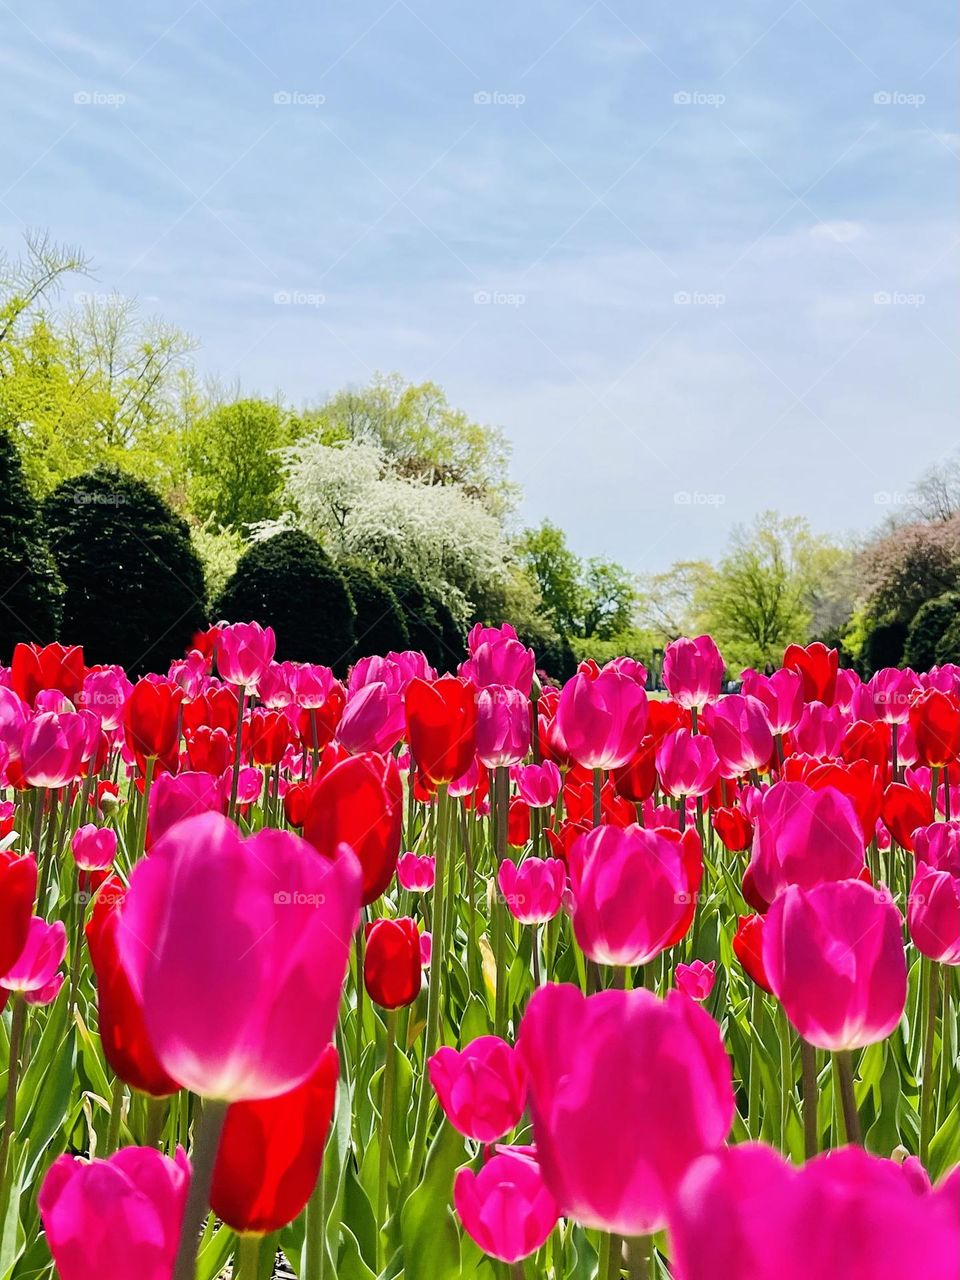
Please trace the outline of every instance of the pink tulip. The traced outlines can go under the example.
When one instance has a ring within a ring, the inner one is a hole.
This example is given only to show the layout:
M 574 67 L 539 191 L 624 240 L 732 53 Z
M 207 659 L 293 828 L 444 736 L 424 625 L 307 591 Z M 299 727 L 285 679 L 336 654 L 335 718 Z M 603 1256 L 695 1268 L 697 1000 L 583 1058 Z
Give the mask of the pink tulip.
M 628 966 L 645 964 L 680 939 L 692 923 L 702 872 L 702 853 L 697 832 L 691 828 L 681 837 L 673 833 L 631 825 L 623 829 L 605 824 L 578 837 L 570 850 L 570 876 L 575 906 L 573 920 L 575 938 L 584 954 L 597 963 Z
M 875 673 L 869 683 L 878 718 L 888 723 L 904 724 L 908 721 L 910 705 L 913 697 L 921 688 L 920 682 L 916 674 L 910 669 L 886 668 Z
M 742 673 L 742 693 L 757 699 L 764 707 L 770 729 L 775 734 L 783 734 L 791 732 L 799 722 L 804 708 L 803 681 L 799 673 L 782 667 L 770 676 L 766 676 L 750 668 Z
M 432 935 L 428 930 L 420 933 L 420 956 L 421 968 L 429 968 L 431 963 L 432 951 Z
M 65 926 L 60 920 L 50 924 L 35 915 L 30 921 L 26 943 L 17 959 L 7 973 L 0 976 L 0 985 L 7 990 L 23 993 L 38 992 L 53 982 L 65 955 L 67 942 Z
M 676 991 L 661 1000 L 646 990 L 608 990 L 587 998 L 571 985 L 546 985 L 532 994 L 520 1025 L 518 1049 L 530 1077 L 529 1103 L 538 1158 L 545 1182 L 558 1203 L 560 1213 L 586 1226 L 630 1236 L 649 1234 L 663 1227 L 678 1186 L 695 1158 L 722 1146 L 736 1114 L 731 1069 L 716 1022 L 699 1006 Z
M 507 1149 L 486 1161 L 478 1174 L 469 1168 L 460 1169 L 454 1183 L 454 1205 L 466 1232 L 486 1254 L 511 1264 L 533 1253 L 547 1240 L 558 1220 L 558 1205 L 545 1185 L 536 1158 Z
M 148 850 L 169 829 L 184 819 L 209 812 L 223 813 L 227 809 L 221 779 L 204 772 L 185 771 L 176 775 L 160 774 L 154 782 L 149 795 L 146 840 Z
M 936 688 L 943 692 L 956 696 L 960 696 L 960 666 L 948 663 L 931 668 L 929 672 L 918 673 L 918 679 L 922 688 Z
M 522 1116 L 526 1100 L 527 1086 L 525 1071 L 516 1050 L 498 1036 L 486 1035 L 475 1039 L 459 1051 L 445 1045 L 428 1060 L 429 1079 L 447 1118 L 456 1130 L 465 1136 L 481 1143 L 493 1142 L 514 1128 Z
M 124 703 L 134 687 L 120 666 L 110 666 L 87 672 L 84 678 L 78 701 L 79 707 L 95 714 L 104 730 L 115 730 L 122 725 Z
M 960 822 L 937 822 L 931 825 L 914 830 L 912 837 L 917 864 L 926 863 L 940 870 L 949 872 L 956 877 L 960 877 Z
M 63 1154 L 49 1167 L 38 1195 L 38 1208 L 60 1280 L 171 1280 L 191 1173 L 190 1164 L 181 1147 L 172 1160 L 154 1148 L 125 1147 L 108 1159 L 86 1160 Z
M 407 682 L 404 677 L 404 673 L 400 665 L 388 658 L 377 655 L 371 655 L 360 659 L 351 669 L 347 685 L 348 696 L 358 692 L 367 685 L 373 683 L 383 683 L 391 693 L 403 694 Z
M 750 1143 L 731 1147 L 697 1161 L 684 1181 L 670 1215 L 670 1232 L 677 1275 L 684 1280 L 817 1280 L 901 1280 L 905 1276 L 934 1280 L 955 1280 L 960 1268 L 960 1239 L 955 1190 L 944 1186 L 932 1191 L 917 1183 L 900 1166 L 853 1146 L 821 1155 L 797 1169 L 769 1147 Z
M 405 731 L 405 715 L 403 698 L 399 692 L 391 692 L 385 683 L 375 681 L 365 685 L 349 696 L 337 728 L 337 739 L 352 755 L 369 751 L 388 753 L 403 736 Z
M 404 689 L 414 679 L 421 679 L 431 683 L 437 679 L 437 673 L 430 665 L 425 655 L 420 651 L 409 650 L 400 652 L 391 651 L 386 655 L 386 659 L 395 664 L 400 670 Z
M 512 915 L 522 924 L 530 925 L 543 923 L 553 918 L 559 910 L 566 881 L 565 865 L 557 858 L 528 857 L 519 866 L 509 858 L 504 858 L 498 869 L 498 883 L 503 899 Z
M 52 1004 L 62 989 L 65 979 L 63 971 L 58 971 L 48 983 L 41 987 L 22 994 L 26 1004 L 33 1006 L 44 1006 Z
M 604 666 L 603 670 L 613 670 L 633 680 L 646 690 L 648 675 L 647 670 L 643 663 L 638 660 L 628 656 L 623 656 L 612 659 Z
M 694 734 L 688 729 L 679 729 L 665 735 L 656 751 L 656 767 L 665 791 L 672 796 L 701 796 L 710 791 L 720 775 L 720 761 L 712 739 L 704 734 Z
M 725 667 L 722 657 L 713 639 L 708 634 L 693 639 L 682 637 L 670 643 L 665 650 L 662 669 L 662 678 L 674 701 L 686 709 L 699 708 L 717 699 L 720 695 Z
M 882 1040 L 892 1032 L 904 1011 L 907 989 L 907 971 L 900 914 L 885 890 L 878 890 L 856 879 L 824 883 L 812 889 L 788 887 L 773 903 L 764 921 L 763 962 L 771 987 L 793 1025 L 808 1042 L 822 1049 L 839 1050 L 858 1048 Z
M 287 662 L 277 662 L 273 661 L 262 673 L 259 679 L 257 693 L 262 705 L 270 709 L 280 709 L 293 704 L 294 696 L 295 663 Z
M 774 750 L 773 737 L 768 721 L 766 709 L 759 700 L 748 695 L 730 695 L 704 709 L 704 725 L 714 744 L 720 763 L 722 777 L 735 778 L 754 770 L 765 768 L 769 763 Z
M 0 686 L 0 767 L 4 766 L 10 759 L 18 759 L 21 753 L 23 735 L 30 716 L 30 710 L 14 691 L 4 686 Z
M 630 678 L 613 670 L 604 670 L 594 678 L 582 672 L 566 683 L 561 693 L 556 716 L 556 724 L 567 751 L 574 761 L 588 768 L 612 769 L 623 766 L 637 753 L 647 722 L 647 699 L 644 689 Z
M 800 782 L 779 782 L 762 794 L 757 815 L 750 871 L 755 888 L 763 900 L 769 903 L 787 886 L 794 884 L 809 888 L 825 881 L 855 879 L 862 871 L 865 863 L 863 833 L 853 802 L 834 788 L 815 790 Z
M 291 684 L 295 704 L 304 709 L 318 709 L 324 706 L 334 691 L 342 688 L 330 668 L 318 664 L 296 663 L 291 665 Z
M 245 689 L 248 694 L 257 691 L 260 678 L 266 673 L 273 659 L 276 647 L 275 633 L 271 627 L 264 628 L 257 622 L 231 624 L 223 627 L 217 633 L 215 646 L 217 669 L 222 679 L 229 684 Z
M 907 914 L 910 936 L 917 949 L 923 954 L 938 962 L 953 965 L 960 965 L 960 878 L 921 861 L 914 877 L 909 897 Z
M 861 690 L 864 686 L 860 676 L 851 668 L 842 668 L 837 671 L 833 703 L 845 713 L 850 713 L 855 702 L 859 704 Z
M 71 842 L 71 848 L 77 868 L 85 871 L 104 870 L 111 866 L 116 855 L 117 843 L 117 833 L 110 828 L 98 827 L 94 824 L 87 824 L 75 830 Z
M 711 993 L 715 983 L 716 961 L 705 962 L 697 959 L 688 964 L 678 963 L 674 971 L 674 977 L 677 989 L 692 999 L 699 1001 L 705 1001 Z
M 516 630 L 510 623 L 503 623 L 499 626 L 491 626 L 477 621 L 471 628 L 467 636 L 467 650 L 471 656 L 475 654 L 479 647 L 485 644 L 496 644 L 504 640 L 512 640 L 516 642 L 519 638 Z
M 799 753 L 821 758 L 833 757 L 839 755 L 843 734 L 847 724 L 847 718 L 839 706 L 828 706 L 816 701 L 806 703 L 802 716 L 792 735 L 794 750 Z
M 495 639 L 486 638 L 470 650 L 470 657 L 460 666 L 460 674 L 471 681 L 479 688 L 495 686 L 506 686 L 515 689 L 526 697 L 530 697 L 535 666 L 535 655 L 533 649 L 524 647 L 515 637 L 497 634 Z
M 429 855 L 418 855 L 413 852 L 404 852 L 398 858 L 396 868 L 398 882 L 402 889 L 413 892 L 428 892 L 433 888 L 435 881 L 436 859 Z
M 333 1033 L 351 941 L 360 914 L 361 872 L 353 853 L 343 847 L 334 862 L 320 856 L 305 841 L 290 833 L 267 829 L 244 839 L 235 825 L 218 814 L 205 814 L 181 822 L 166 832 L 134 869 L 117 933 L 123 966 L 144 1009 L 148 1035 L 162 1067 L 182 1085 L 203 1096 L 231 1101 L 258 1100 L 287 1092 L 311 1076 Z
M 529 752 L 531 737 L 531 715 L 529 698 L 511 686 L 497 685 L 481 687 L 477 695 L 477 757 L 481 765 L 488 768 L 507 767 L 519 764 Z
M 516 766 L 511 772 L 511 777 L 517 787 L 519 795 L 530 808 L 546 808 L 556 803 L 562 783 L 561 773 L 556 764 L 550 761 L 539 764 Z
M 86 713 L 66 712 L 42 712 L 34 715 L 24 728 L 20 748 L 20 764 L 24 782 L 29 786 L 57 788 L 74 781 L 80 773 L 85 760 L 89 758 L 90 732 Z

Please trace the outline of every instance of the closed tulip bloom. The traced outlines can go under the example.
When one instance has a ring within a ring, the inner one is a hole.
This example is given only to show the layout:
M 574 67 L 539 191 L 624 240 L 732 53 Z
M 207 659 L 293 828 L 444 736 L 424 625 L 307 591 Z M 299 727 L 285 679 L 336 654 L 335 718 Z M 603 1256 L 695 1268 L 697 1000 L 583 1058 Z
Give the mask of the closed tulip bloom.
M 191 771 L 219 775 L 229 768 L 234 758 L 236 739 L 236 735 L 221 727 L 214 727 L 207 725 L 200 725 L 195 728 L 186 731 L 184 735 L 186 762 Z
M 863 833 L 855 807 L 848 797 L 833 788 L 815 790 L 800 782 L 782 782 L 773 785 L 760 800 L 750 867 L 755 886 L 762 899 L 771 903 L 786 886 L 794 884 L 807 888 L 828 880 L 855 879 L 865 866 Z
M 403 696 L 399 690 L 391 690 L 384 682 L 374 681 L 364 685 L 349 695 L 337 728 L 337 738 L 346 749 L 354 754 L 367 751 L 389 752 L 403 736 L 405 728 L 405 717 Z
M 96 714 L 104 730 L 114 730 L 122 725 L 124 704 L 133 687 L 122 668 L 115 665 L 87 671 L 78 696 L 78 707 Z
M 518 1048 L 530 1078 L 529 1103 L 539 1164 L 561 1213 L 585 1226 L 629 1236 L 650 1234 L 665 1225 L 667 1211 L 683 1178 L 696 1158 L 723 1145 L 735 1114 L 731 1067 L 716 1023 L 696 1003 L 673 991 L 663 1001 L 642 988 L 627 992 L 610 989 L 587 998 L 571 985 L 546 985 L 532 994 L 521 1023 Z
M 874 701 L 877 717 L 882 721 L 893 724 L 904 724 L 908 722 L 913 697 L 921 687 L 917 674 L 908 668 L 886 668 L 876 672 L 869 682 L 869 689 Z
M 486 638 L 470 649 L 470 658 L 460 666 L 460 674 L 480 688 L 498 685 L 511 687 L 530 698 L 535 667 L 535 655 L 533 649 L 527 648 L 514 636 L 497 634 L 496 638 Z
M 893 838 L 906 850 L 914 851 L 914 834 L 918 828 L 928 828 L 934 821 L 933 806 L 928 792 L 906 784 L 894 782 L 888 785 L 883 794 L 881 809 L 881 819 Z
M 530 808 L 545 808 L 555 804 L 560 791 L 562 781 L 560 771 L 556 764 L 551 761 L 547 761 L 541 764 L 532 764 L 515 767 L 511 772 L 511 776 L 517 787 L 519 795 Z
M 704 711 L 704 725 L 714 744 L 720 763 L 722 777 L 731 778 L 738 777 L 753 770 L 764 768 L 769 764 L 774 749 L 773 736 L 768 723 L 766 710 L 757 698 L 734 694 L 706 707 Z
M 33 854 L 19 856 L 9 850 L 0 849 L 0 977 L 10 969 L 25 947 L 33 914 L 37 888 L 37 864 Z
M 430 855 L 419 855 L 409 851 L 401 854 L 397 861 L 397 878 L 401 888 L 413 892 L 429 892 L 434 887 L 436 870 L 436 858 Z
M 674 701 L 683 708 L 701 708 L 717 699 L 720 695 L 725 667 L 722 657 L 712 637 L 705 635 L 693 639 L 682 637 L 670 643 L 666 648 L 663 661 L 662 678 Z
M 412 1003 L 420 992 L 422 983 L 419 929 L 415 920 L 408 917 L 395 919 L 380 918 L 366 926 L 363 966 L 364 985 L 369 996 L 377 1004 L 386 1009 L 395 1009 Z
M 772 989 L 764 966 L 763 951 L 764 916 L 757 914 L 738 917 L 738 926 L 732 941 L 732 949 L 748 977 L 758 986 L 765 991 L 772 994 Z
M 476 742 L 477 758 L 484 767 L 493 768 L 517 765 L 528 755 L 531 738 L 531 715 L 529 698 L 518 690 L 509 686 L 498 685 L 480 688 L 477 697 L 477 733 Z
M 188 1157 L 179 1147 L 173 1160 L 154 1148 L 128 1147 L 105 1159 L 88 1161 L 66 1154 L 60 1156 L 49 1168 L 37 1198 L 47 1242 L 61 1280 L 171 1280 L 191 1173 Z
M 829 706 L 833 702 L 836 686 L 839 662 L 837 650 L 829 648 L 820 642 L 815 642 L 805 647 L 793 644 L 786 647 L 782 667 L 797 672 L 802 677 L 805 702 L 817 701 Z
M 368 905 L 380 897 L 389 885 L 395 870 L 402 837 L 402 785 L 395 757 L 364 753 L 343 760 L 319 775 L 312 787 L 303 824 L 304 838 L 325 856 L 332 859 L 341 843 L 349 846 L 359 861 L 363 876 L 362 905 Z
M 481 1143 L 494 1142 L 514 1128 L 523 1114 L 527 1095 L 526 1071 L 516 1050 L 498 1036 L 486 1035 L 475 1039 L 459 1051 L 448 1046 L 441 1047 L 427 1062 L 429 1079 L 447 1118 L 456 1130 L 465 1136 Z
M 802 715 L 804 703 L 804 686 L 802 676 L 796 671 L 783 667 L 768 677 L 752 669 L 744 670 L 742 677 L 742 693 L 757 699 L 764 708 L 769 727 L 774 734 L 783 734 L 791 732 L 799 722 Z
M 623 766 L 636 754 L 645 731 L 647 718 L 647 698 L 644 689 L 631 678 L 612 669 L 604 669 L 594 679 L 582 672 L 567 682 L 561 693 L 556 715 L 556 721 L 566 749 L 573 760 L 588 769 L 611 769 Z
M 77 867 L 82 870 L 105 870 L 111 866 L 116 855 L 117 841 L 116 832 L 110 828 L 98 827 L 94 824 L 86 824 L 75 831 L 71 840 L 71 849 Z
M 247 725 L 249 750 L 255 764 L 263 766 L 273 766 L 279 764 L 294 740 L 294 730 L 290 718 L 283 711 L 262 709 L 258 708 L 252 712 Z
M 24 993 L 38 992 L 53 982 L 66 953 L 66 930 L 61 920 L 50 924 L 35 915 L 30 921 L 23 948 L 11 966 L 0 977 L 0 983 L 6 990 Z
M 346 848 L 331 862 L 293 834 L 266 829 L 245 839 L 230 820 L 208 813 L 172 827 L 134 869 L 121 916 L 119 943 L 124 967 L 145 1010 L 148 1035 L 165 1070 L 182 1085 L 203 1096 L 232 1102 L 276 1096 L 297 1086 L 311 1075 L 333 1033 L 352 936 L 358 920 L 361 874 L 355 858 Z
M 496 1154 L 486 1161 L 478 1173 L 467 1167 L 458 1171 L 454 1184 L 454 1206 L 466 1232 L 485 1253 L 504 1262 L 512 1263 L 528 1256 L 542 1246 L 558 1221 L 558 1206 L 545 1185 L 536 1159 L 512 1149 Z
M 565 866 L 559 859 L 528 857 L 519 865 L 505 857 L 498 869 L 498 884 L 509 911 L 521 924 L 540 924 L 552 919 L 559 911 L 566 882 Z
M 88 757 L 89 734 L 85 716 L 89 713 L 66 712 L 41 712 L 34 715 L 24 728 L 20 747 L 19 768 L 23 783 L 27 786 L 58 788 L 75 781 Z
M 656 765 L 664 790 L 672 796 L 702 796 L 711 790 L 720 775 L 720 762 L 712 739 L 702 734 L 694 734 L 685 728 L 666 734 L 656 752 Z
M 714 809 L 711 815 L 711 824 L 726 849 L 731 852 L 743 852 L 751 847 L 754 829 L 753 824 L 740 807 L 734 806 Z
M 652 795 L 657 783 L 656 759 L 657 741 L 653 735 L 648 733 L 642 741 L 638 751 L 627 764 L 613 771 L 612 778 L 616 792 L 620 796 L 636 804 L 646 802 Z
M 770 984 L 791 1022 L 808 1042 L 822 1049 L 837 1050 L 859 1048 L 883 1039 L 894 1030 L 904 1010 L 907 988 L 907 971 L 900 914 L 885 890 L 878 890 L 856 879 L 822 884 L 812 889 L 787 888 L 772 904 L 764 925 L 763 957 Z
M 689 964 L 677 963 L 674 972 L 674 978 L 677 989 L 692 999 L 701 1002 L 707 999 L 711 993 L 715 983 L 716 969 L 716 961 L 705 962 L 701 960 L 695 960 Z
M 807 755 L 824 758 L 838 756 L 846 727 L 846 719 L 841 709 L 818 702 L 809 702 L 805 706 L 799 722 L 790 737 L 793 751 Z
M 835 1277 L 840 1280 L 898 1280 L 905 1275 L 931 1280 L 955 1280 L 960 1264 L 960 1239 L 955 1192 L 945 1187 L 933 1190 L 912 1180 L 901 1166 L 853 1146 L 826 1153 L 798 1168 L 764 1145 L 748 1143 L 731 1147 L 699 1160 L 685 1179 L 670 1215 L 670 1234 L 678 1276 L 692 1280 L 806 1280 L 810 1277 Z
M 220 628 L 216 636 L 215 653 L 218 672 L 223 680 L 250 693 L 256 692 L 261 678 L 269 669 L 273 659 L 276 647 L 275 633 L 271 627 L 263 627 L 255 622 L 233 624 Z
M 923 954 L 938 962 L 953 965 L 960 965 L 960 878 L 921 861 L 914 877 L 909 897 L 907 916 L 910 935 L 915 946 Z
M 264 1234 L 279 1230 L 299 1216 L 317 1183 L 336 1099 L 339 1064 L 336 1048 L 330 1044 L 322 1054 L 318 1066 L 309 1079 L 286 1094 L 264 1100 L 234 1103 L 228 1108 L 213 1176 L 210 1196 L 213 1212 L 236 1232 Z
M 156 778 L 149 795 L 146 840 L 146 846 L 149 850 L 162 834 L 181 820 L 209 812 L 225 812 L 226 806 L 220 779 L 204 772 L 185 771 L 176 775 L 162 774 Z
M 960 877 L 960 822 L 938 822 L 913 830 L 912 838 L 917 863 L 926 863 L 940 870 L 949 872 L 956 877 Z
M 14 647 L 10 672 L 10 684 L 15 693 L 32 708 L 38 693 L 50 689 L 58 690 L 72 702 L 77 702 L 86 672 L 82 646 L 66 646 L 56 643 L 42 645 L 19 643 Z
M 176 752 L 180 730 L 180 710 L 184 693 L 177 685 L 161 680 L 145 678 L 136 683 L 124 706 L 124 731 L 128 747 L 135 755 L 142 773 L 146 760 L 152 757 L 167 758 Z
M 915 741 L 918 759 L 922 764 L 940 767 L 955 761 L 960 753 L 960 704 L 955 696 L 949 695 L 936 689 L 929 689 L 918 695 L 909 707 L 909 722 Z
M 444 676 L 432 682 L 417 678 L 412 679 L 406 688 L 405 701 L 407 736 L 411 752 L 420 769 L 433 784 L 449 783 L 467 773 L 476 753 L 477 729 L 476 689 L 467 681 L 453 676 Z

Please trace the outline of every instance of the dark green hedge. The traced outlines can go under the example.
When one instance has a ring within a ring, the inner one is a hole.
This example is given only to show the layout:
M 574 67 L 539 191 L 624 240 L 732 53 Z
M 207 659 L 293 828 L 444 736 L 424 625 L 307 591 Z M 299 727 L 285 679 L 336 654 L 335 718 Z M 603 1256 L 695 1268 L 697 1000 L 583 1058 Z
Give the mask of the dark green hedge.
M 16 643 L 48 643 L 56 638 L 62 610 L 63 585 L 47 545 L 44 525 L 39 508 L 29 490 L 15 443 L 6 430 L 0 430 L 0 661 L 9 662 Z

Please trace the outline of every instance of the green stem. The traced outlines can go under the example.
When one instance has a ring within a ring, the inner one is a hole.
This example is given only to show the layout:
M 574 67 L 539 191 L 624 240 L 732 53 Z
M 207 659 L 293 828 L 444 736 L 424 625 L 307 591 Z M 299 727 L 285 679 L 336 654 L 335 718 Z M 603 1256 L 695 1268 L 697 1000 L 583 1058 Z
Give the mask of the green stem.
M 777 1012 L 776 1019 L 779 1039 L 780 1055 L 780 1152 L 786 1153 L 790 1102 L 793 1091 L 794 1076 L 790 1024 L 781 1006 Z
M 235 1259 L 234 1280 L 258 1280 L 261 1248 L 263 1236 L 256 1234 L 245 1233 L 239 1236 Z
M 326 1226 L 325 1175 L 322 1166 L 316 1185 L 307 1205 L 305 1224 L 304 1259 L 303 1280 L 323 1280 L 326 1267 L 326 1247 L 325 1236 Z
M 926 1164 L 932 1132 L 934 1085 L 934 1062 L 935 1036 L 939 999 L 939 968 L 926 957 L 922 957 L 922 964 L 928 971 L 928 997 L 922 1013 L 923 1024 L 921 1096 L 920 1101 L 920 1146 L 919 1151 L 921 1163 Z
M 145 846 L 149 800 L 156 763 L 156 758 L 151 756 L 145 761 L 144 784 L 141 799 L 137 837 L 137 845 L 133 852 L 132 862 L 145 853 Z
M 651 1249 L 652 1242 L 649 1236 L 630 1237 L 627 1241 L 628 1274 L 631 1280 L 649 1280 L 651 1273 L 650 1269 Z
M 108 1127 L 103 1156 L 108 1157 L 116 1151 L 119 1146 L 122 1111 L 125 1094 L 125 1086 L 122 1080 L 116 1078 L 112 1087 L 111 1106 Z
M 197 1255 L 202 1225 L 209 1209 L 209 1196 L 217 1154 L 228 1107 L 225 1101 L 206 1099 L 203 1104 L 192 1161 L 193 1169 L 181 1229 L 172 1280 L 195 1280 Z
M 802 1070 L 803 1100 L 804 1153 L 807 1160 L 811 1159 L 817 1154 L 819 1142 L 818 1109 L 818 1091 L 816 1057 L 815 1048 L 800 1036 L 800 1047 Z
M 17 991 L 13 996 L 13 1001 L 3 1131 L 0 1141 L 0 1245 L 3 1241 L 7 1210 L 12 1184 L 15 1158 L 13 1151 L 13 1138 L 16 1126 L 16 1102 L 23 1038 L 26 1021 L 27 1005 L 22 995 Z
M 391 1151 L 392 1119 L 396 1073 L 396 1010 L 388 1010 L 386 1018 L 386 1036 L 385 1059 L 381 1105 L 377 1208 L 378 1241 L 381 1249 L 378 1265 L 381 1270 L 386 1260 L 382 1255 Z
M 862 1145 L 862 1136 L 854 1088 L 852 1055 L 850 1050 L 837 1050 L 834 1056 L 840 1090 L 844 1127 L 847 1142 Z
M 241 762 L 242 735 L 244 708 L 246 693 L 245 687 L 238 687 L 238 711 L 235 744 L 235 757 L 233 765 L 230 800 L 228 811 L 228 816 L 231 821 L 235 821 Z M 315 717 L 315 711 L 310 714 Z M 314 735 L 315 733 L 315 720 L 314 722 Z
M 502 1037 L 506 1030 L 506 997 L 507 993 L 506 968 L 506 923 L 508 914 L 506 904 L 500 900 L 498 886 L 494 907 L 494 947 L 496 974 L 495 1013 L 495 1034 Z M 509 776 L 505 768 L 495 768 L 494 775 L 495 868 L 497 872 L 506 855 L 508 827 L 508 794 Z

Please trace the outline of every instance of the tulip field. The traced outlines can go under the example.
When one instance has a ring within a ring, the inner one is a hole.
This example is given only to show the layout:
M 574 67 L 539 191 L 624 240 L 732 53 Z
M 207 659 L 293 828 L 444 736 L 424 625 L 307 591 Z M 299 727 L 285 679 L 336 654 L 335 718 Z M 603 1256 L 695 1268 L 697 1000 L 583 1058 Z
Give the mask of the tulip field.
M 823 645 L 789 646 L 777 671 L 730 673 L 710 636 L 669 644 L 658 691 L 639 661 L 585 662 L 563 687 L 553 687 L 510 626 L 475 628 L 441 674 L 417 651 L 362 658 L 348 672 L 284 660 L 271 630 L 254 623 L 218 624 L 165 672 L 141 675 L 86 663 L 79 647 L 17 645 L 0 691 L 0 1280 L 267 1280 L 276 1274 L 310 1280 L 618 1280 L 956 1280 L 960 1270 L 960 667 L 881 670 L 865 682 Z

